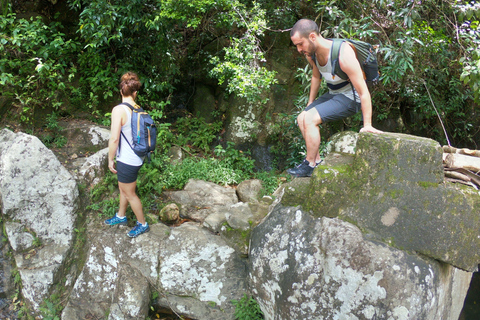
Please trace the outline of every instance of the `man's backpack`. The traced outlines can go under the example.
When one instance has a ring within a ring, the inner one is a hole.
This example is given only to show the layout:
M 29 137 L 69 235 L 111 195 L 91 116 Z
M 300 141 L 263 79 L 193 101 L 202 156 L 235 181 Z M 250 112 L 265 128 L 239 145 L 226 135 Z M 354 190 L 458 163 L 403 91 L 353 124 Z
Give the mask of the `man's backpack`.
M 330 53 L 330 57 L 332 65 L 332 76 L 338 75 L 342 80 L 348 80 L 348 76 L 341 70 L 339 61 L 340 49 L 342 44 L 346 41 L 351 44 L 356 54 L 356 56 L 360 63 L 367 84 L 375 84 L 378 82 L 379 78 L 378 64 L 375 50 L 371 44 L 361 41 L 357 40 L 343 39 L 329 39 L 333 41 Z
M 156 125 L 150 115 L 146 112 L 138 105 L 132 106 L 129 104 L 124 102 L 120 104 L 126 105 L 132 110 L 131 125 L 132 134 L 133 142 L 133 147 L 129 142 L 129 141 L 122 132 L 121 134 L 125 137 L 125 139 L 136 155 L 142 158 L 146 156 L 150 163 L 151 154 L 154 150 L 156 145 L 157 131 Z

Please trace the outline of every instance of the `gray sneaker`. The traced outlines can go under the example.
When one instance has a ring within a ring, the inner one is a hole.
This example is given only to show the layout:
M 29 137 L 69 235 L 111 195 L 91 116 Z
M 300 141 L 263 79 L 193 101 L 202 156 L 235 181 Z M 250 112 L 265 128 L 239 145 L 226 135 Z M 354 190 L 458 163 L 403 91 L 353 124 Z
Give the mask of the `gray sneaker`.
M 312 175 L 314 168 L 312 168 L 307 160 L 304 160 L 301 164 L 294 168 L 287 169 L 286 172 L 291 175 L 297 177 L 309 177 Z

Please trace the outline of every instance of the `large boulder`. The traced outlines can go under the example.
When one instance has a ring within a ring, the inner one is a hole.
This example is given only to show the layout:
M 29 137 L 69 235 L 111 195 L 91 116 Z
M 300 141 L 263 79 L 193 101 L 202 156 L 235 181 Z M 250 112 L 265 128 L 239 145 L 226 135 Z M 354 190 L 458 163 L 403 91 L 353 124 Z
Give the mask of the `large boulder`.
M 266 319 L 387 319 L 403 320 L 414 319 L 431 320 L 444 319 L 457 320 L 460 313 L 471 277 L 470 273 L 441 262 L 397 249 L 374 240 L 363 234 L 359 228 L 338 218 L 316 217 L 298 207 L 285 207 L 278 205 L 269 215 L 252 233 L 249 261 L 250 277 L 250 284 Z
M 22 294 L 37 312 L 40 304 L 48 294 L 49 290 L 57 281 L 64 262 L 73 243 L 75 222 L 77 218 L 78 200 L 78 192 L 75 180 L 71 174 L 62 166 L 53 153 L 42 144 L 38 138 L 22 133 L 15 133 L 4 129 L 0 131 L 0 192 L 2 207 L 2 214 L 6 221 L 5 230 L 11 242 L 17 267 L 22 280 Z
M 377 239 L 403 250 L 417 252 L 468 271 L 476 271 L 480 259 L 478 230 L 480 230 L 480 218 L 478 214 L 480 199 L 477 192 L 472 188 L 445 183 L 442 162 L 442 150 L 439 144 L 433 140 L 402 134 L 380 134 L 361 133 L 358 138 L 353 164 L 333 167 L 325 166 L 317 167 L 311 179 L 296 182 L 296 188 L 300 193 L 287 186 L 281 203 L 290 206 L 302 205 L 304 209 L 312 212 L 314 216 L 338 217 L 353 222 L 365 232 L 370 233 Z
M 154 304 L 174 310 L 178 314 L 197 319 L 233 319 L 234 308 L 231 299 L 240 299 L 246 291 L 245 278 L 245 265 L 232 248 L 227 245 L 220 237 L 212 234 L 197 224 L 187 223 L 173 229 L 161 224 L 150 225 L 151 231 L 132 240 L 126 236 L 127 227 L 106 227 L 102 231 L 91 225 L 94 234 L 82 273 L 78 277 L 62 315 L 62 320 L 93 318 L 101 318 L 108 313 L 108 319 L 146 319 L 152 291 L 160 294 Z
M 219 236 L 213 235 L 208 231 L 193 223 L 187 223 L 173 229 L 167 240 L 163 243 L 160 258 L 158 285 L 159 290 L 168 294 L 159 297 L 158 303 L 165 307 L 171 308 L 180 314 L 197 319 L 221 320 L 234 319 L 234 307 L 231 301 L 240 299 L 247 291 L 245 266 L 244 262 L 235 251 Z
M 119 313 L 130 319 L 144 319 L 148 311 L 150 293 L 154 290 L 158 275 L 158 268 L 160 248 L 159 243 L 168 236 L 169 228 L 161 224 L 151 225 L 151 231 L 137 238 L 131 239 L 126 236 L 127 227 L 106 227 L 101 230 L 94 231 L 95 235 L 91 241 L 84 266 L 80 275 L 76 280 L 67 305 L 63 311 L 62 320 L 72 320 L 90 318 L 101 318 L 110 311 L 111 315 L 108 319 L 116 319 L 115 315 Z

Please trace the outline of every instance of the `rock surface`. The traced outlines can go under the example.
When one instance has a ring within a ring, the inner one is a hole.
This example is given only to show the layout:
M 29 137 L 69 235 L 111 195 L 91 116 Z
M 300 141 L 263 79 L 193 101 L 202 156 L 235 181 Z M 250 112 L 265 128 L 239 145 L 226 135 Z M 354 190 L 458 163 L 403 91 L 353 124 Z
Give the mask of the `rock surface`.
M 272 319 L 387 319 L 395 320 L 422 319 L 458 319 L 472 274 L 440 262 L 407 253 L 379 242 L 366 239 L 358 228 L 347 222 L 334 218 L 321 217 L 317 218 L 299 208 L 285 207 L 279 205 L 269 214 L 268 218 L 253 231 L 249 261 L 250 283 L 267 320 Z
M 198 319 L 232 319 L 233 310 L 232 299 L 240 299 L 245 289 L 245 266 L 232 249 L 220 237 L 211 234 L 197 224 L 187 223 L 175 228 L 170 228 L 162 224 L 152 225 L 150 232 L 130 240 L 126 235 L 127 227 L 107 227 L 99 232 L 93 237 L 83 270 L 76 282 L 67 305 L 62 314 L 62 320 L 102 317 L 109 312 L 109 319 L 144 319 L 147 314 L 151 293 L 160 292 L 157 304 L 173 309 L 179 314 Z
M 274 199 L 260 196 L 260 181 L 247 181 L 236 189 L 193 179 L 180 191 L 165 192 L 171 208 L 182 217 L 174 226 L 152 223 L 150 232 L 135 239 L 126 237 L 127 227 L 106 227 L 99 218 L 89 217 L 83 236 L 87 238 L 82 250 L 75 249 L 76 256 L 72 256 L 77 200 L 76 181 L 36 138 L 3 130 L 0 134 L 0 196 L 5 229 L 23 284 L 23 295 L 38 313 L 38 304 L 47 298 L 53 284 L 64 286 L 68 302 L 62 313 L 62 319 L 145 319 L 153 296 L 153 305 L 171 309 L 179 315 L 194 319 L 235 319 L 232 302 L 252 293 L 259 302 L 266 319 L 387 319 L 458 320 L 474 266 L 479 260 L 475 248 L 478 244 L 478 208 L 480 204 L 477 193 L 444 182 L 437 154 L 438 144 L 430 140 L 404 135 L 347 134 L 348 138 L 339 137 L 338 141 L 347 142 L 348 148 L 333 145 L 324 165 L 317 168 L 311 178 L 294 179 L 275 192 Z M 99 160 L 87 181 L 102 174 Z M 83 166 L 83 161 L 69 170 L 75 173 Z M 52 221 L 63 226 L 59 231 Z M 182 224 L 186 217 L 192 221 Z M 83 243 L 80 238 L 76 247 Z
M 73 243 L 75 222 L 77 217 L 78 201 L 78 192 L 75 180 L 72 176 L 60 163 L 51 151 L 46 148 L 36 137 L 21 133 L 15 133 L 4 129 L 0 131 L 0 191 L 2 206 L 2 214 L 11 222 L 5 224 L 6 233 L 11 237 L 11 242 L 17 267 L 22 280 L 22 294 L 37 312 L 40 304 L 48 294 L 50 288 L 55 284 L 68 253 Z M 35 246 L 34 250 L 25 255 L 25 250 Z
M 339 217 L 354 222 L 365 232 L 371 233 L 377 239 L 400 249 L 417 252 L 468 271 L 476 271 L 480 259 L 478 230 L 480 230 L 480 218 L 477 211 L 480 206 L 480 198 L 474 189 L 445 183 L 442 162 L 442 150 L 439 144 L 433 140 L 400 134 L 359 134 L 353 164 L 333 167 L 318 166 L 311 180 L 296 183 L 294 191 L 291 187 L 286 187 L 282 204 L 290 206 L 302 205 L 304 209 L 312 211 L 315 216 Z M 302 190 L 303 196 L 295 190 Z

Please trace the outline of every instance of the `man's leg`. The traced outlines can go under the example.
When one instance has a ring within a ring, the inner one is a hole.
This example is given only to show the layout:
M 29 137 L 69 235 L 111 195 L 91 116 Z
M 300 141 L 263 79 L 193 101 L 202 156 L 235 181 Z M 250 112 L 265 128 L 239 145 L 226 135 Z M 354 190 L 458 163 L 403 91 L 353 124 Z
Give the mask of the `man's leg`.
M 307 177 L 311 175 L 316 165 L 316 161 L 320 162 L 319 148 L 320 144 L 320 139 L 319 124 L 322 122 L 318 112 L 314 107 L 301 113 L 297 118 L 298 125 L 306 143 L 307 153 L 306 159 L 301 164 L 294 168 L 288 169 L 287 173 L 297 177 Z
M 306 159 L 313 168 L 316 164 L 316 160 L 320 161 L 319 149 L 321 140 L 319 126 L 322 122 L 321 118 L 316 109 L 313 108 L 305 112 L 303 124 L 304 136 L 307 152 Z

